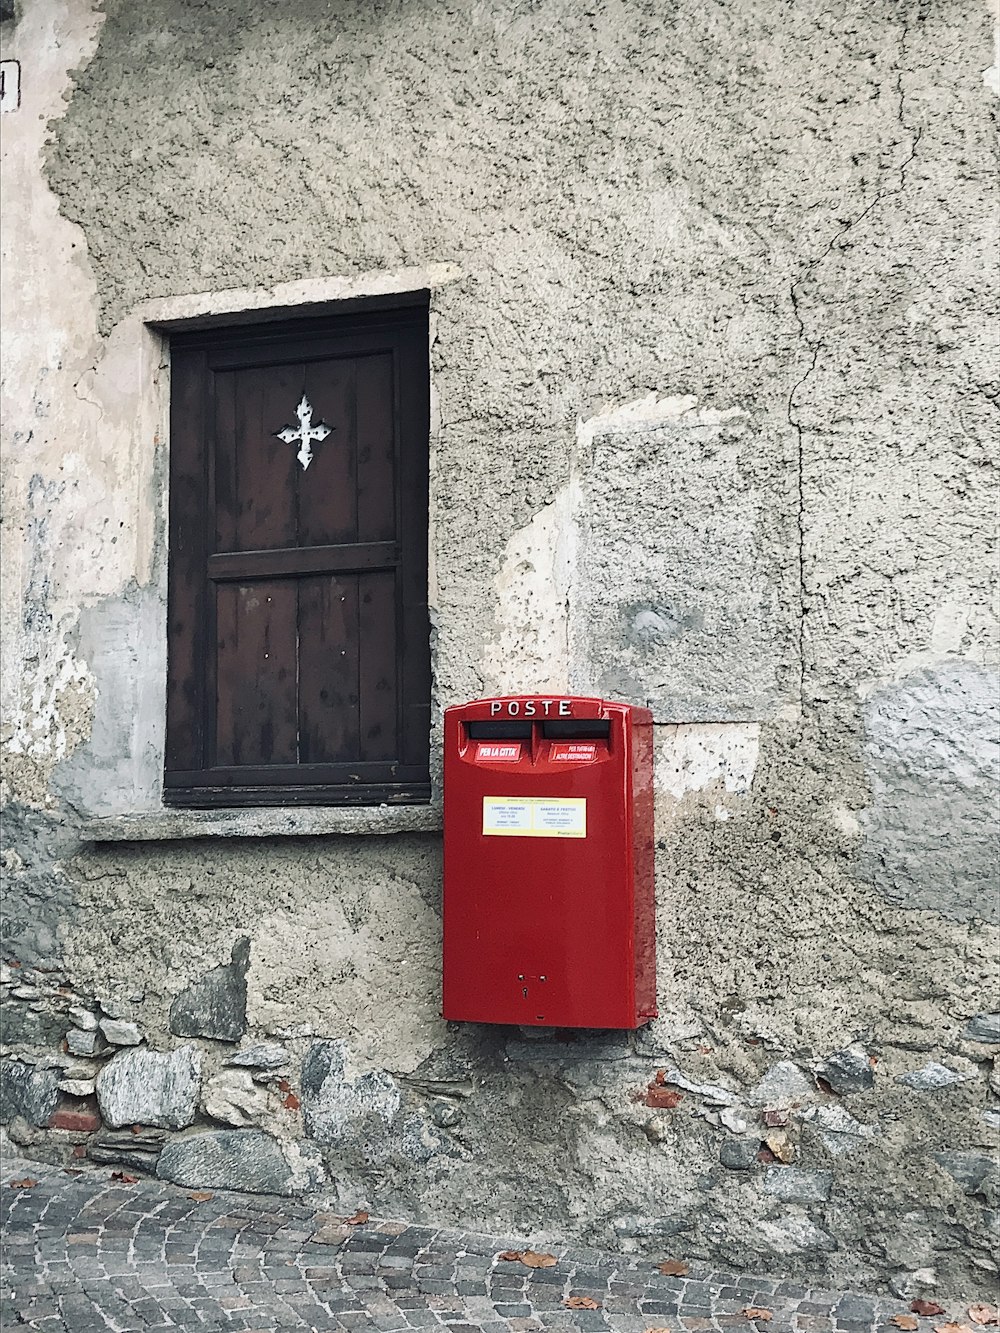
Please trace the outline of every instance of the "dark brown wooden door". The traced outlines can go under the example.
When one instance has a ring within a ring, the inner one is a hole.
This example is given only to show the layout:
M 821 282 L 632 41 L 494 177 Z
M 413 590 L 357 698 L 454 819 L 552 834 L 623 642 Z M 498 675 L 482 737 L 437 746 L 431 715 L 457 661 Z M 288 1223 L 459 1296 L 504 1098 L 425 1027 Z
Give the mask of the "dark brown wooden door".
M 429 631 L 426 600 L 428 388 L 426 303 L 418 307 L 177 336 L 172 341 L 168 722 L 165 800 L 181 804 L 413 802 L 428 799 Z

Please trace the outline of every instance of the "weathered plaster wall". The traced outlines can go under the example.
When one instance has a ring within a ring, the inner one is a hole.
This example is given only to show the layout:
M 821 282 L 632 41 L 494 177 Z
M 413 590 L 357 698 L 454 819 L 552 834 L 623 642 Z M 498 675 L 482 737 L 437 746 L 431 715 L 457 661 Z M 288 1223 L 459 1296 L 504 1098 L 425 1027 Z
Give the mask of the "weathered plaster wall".
M 2 35 L 23 68 L 24 105 L 4 122 L 6 863 L 4 1120 L 39 1153 L 86 1135 L 94 1160 L 156 1168 L 187 1183 L 225 1184 L 219 1126 L 240 1128 L 243 1180 L 292 1191 L 326 1177 L 348 1203 L 535 1231 L 918 1290 L 981 1290 L 995 1270 L 999 1188 L 988 1157 L 1000 1118 L 995 1008 L 997 663 L 993 482 L 996 401 L 990 13 L 968 0 L 810 6 L 619 3 L 289 4 L 36 0 Z M 439 840 L 435 834 L 82 842 L 84 817 L 155 809 L 162 722 L 164 422 L 168 366 L 147 321 L 428 286 L 433 294 L 432 574 L 436 703 L 503 689 L 571 688 L 651 701 L 656 716 L 660 1019 L 637 1037 L 452 1029 L 438 1019 Z M 670 1108 L 645 1091 L 659 1069 L 681 1100 Z M 136 1113 L 145 1095 L 141 1141 L 114 1129 Z

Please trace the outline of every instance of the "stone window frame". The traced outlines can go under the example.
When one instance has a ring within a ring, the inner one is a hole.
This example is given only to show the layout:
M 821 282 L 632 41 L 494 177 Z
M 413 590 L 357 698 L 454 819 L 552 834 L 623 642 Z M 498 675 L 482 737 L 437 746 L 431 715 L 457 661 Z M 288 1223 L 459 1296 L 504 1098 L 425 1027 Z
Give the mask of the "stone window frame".
M 84 820 L 81 836 L 94 842 L 159 841 L 205 837 L 240 837 L 356 835 L 438 832 L 442 829 L 442 799 L 439 764 L 433 743 L 441 725 L 434 687 L 435 665 L 432 659 L 431 800 L 425 805 L 262 807 L 187 809 L 165 805 L 162 798 L 166 697 L 166 516 L 168 502 L 165 459 L 160 458 L 154 468 L 153 575 L 163 604 L 155 642 L 149 644 L 146 694 L 155 695 L 156 732 L 142 737 L 147 763 L 157 762 L 157 799 L 138 797 L 118 812 Z M 374 298 L 405 298 L 424 291 L 430 293 L 429 340 L 433 347 L 436 329 L 435 291 L 461 278 L 461 271 L 453 264 L 434 264 L 387 273 L 311 279 L 264 288 L 235 289 L 187 294 L 144 302 L 112 331 L 114 344 L 128 349 L 136 387 L 136 430 L 169 451 L 170 396 L 169 339 L 178 332 L 333 314 Z M 437 603 L 434 575 L 435 457 L 439 429 L 438 406 L 432 365 L 430 391 L 429 604 L 433 620 Z

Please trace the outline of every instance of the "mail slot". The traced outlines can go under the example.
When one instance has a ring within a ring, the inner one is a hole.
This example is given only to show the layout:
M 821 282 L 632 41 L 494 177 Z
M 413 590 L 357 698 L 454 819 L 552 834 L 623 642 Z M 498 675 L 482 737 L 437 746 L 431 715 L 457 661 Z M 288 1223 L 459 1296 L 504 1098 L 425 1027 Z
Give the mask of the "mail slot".
M 542 695 L 486 699 L 446 709 L 444 732 L 444 909 L 443 1014 L 449 1020 L 556 1027 L 633 1029 L 656 1016 L 652 764 L 652 715 L 646 708 L 588 698 Z

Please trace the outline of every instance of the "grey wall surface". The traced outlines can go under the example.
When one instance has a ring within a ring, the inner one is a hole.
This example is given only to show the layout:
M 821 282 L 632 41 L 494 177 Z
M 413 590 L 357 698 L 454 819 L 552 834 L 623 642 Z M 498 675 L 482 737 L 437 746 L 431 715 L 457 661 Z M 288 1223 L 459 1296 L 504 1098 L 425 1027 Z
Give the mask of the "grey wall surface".
M 188 1183 L 331 1189 L 354 1207 L 521 1231 L 918 1292 L 984 1292 L 997 1273 L 997 929 L 996 271 L 991 136 L 997 96 L 990 13 L 972 0 L 835 5 L 638 0 L 429 3 L 36 0 L 2 25 L 6 57 L 22 61 L 23 103 L 4 119 L 4 801 L 4 1119 L 31 1151 L 60 1154 L 81 1134 L 95 1160 L 158 1169 Z M 439 1017 L 440 839 L 431 820 L 398 832 L 239 816 L 219 835 L 161 811 L 167 357 L 149 321 L 427 287 L 432 309 L 432 602 L 436 707 L 499 690 L 569 689 L 650 703 L 656 720 L 659 1019 L 637 1036 L 447 1026 Z M 53 1123 L 51 1069 L 80 1130 Z M 645 1094 L 659 1070 L 681 1100 L 658 1109 Z M 94 817 L 119 819 L 95 841 Z

